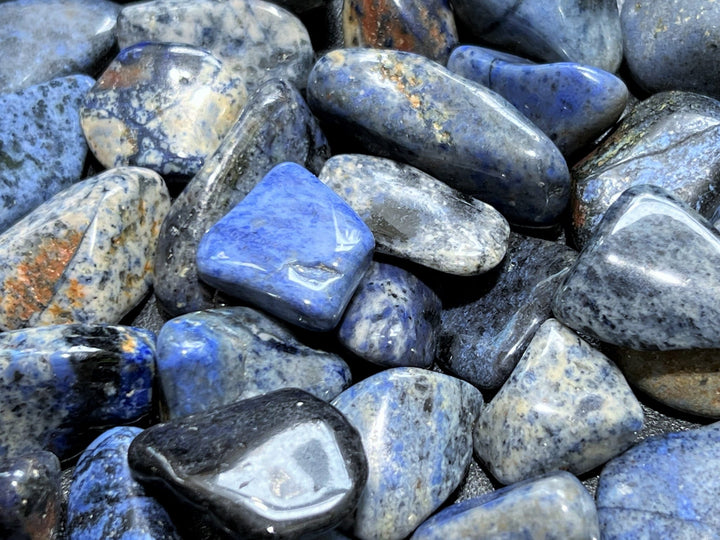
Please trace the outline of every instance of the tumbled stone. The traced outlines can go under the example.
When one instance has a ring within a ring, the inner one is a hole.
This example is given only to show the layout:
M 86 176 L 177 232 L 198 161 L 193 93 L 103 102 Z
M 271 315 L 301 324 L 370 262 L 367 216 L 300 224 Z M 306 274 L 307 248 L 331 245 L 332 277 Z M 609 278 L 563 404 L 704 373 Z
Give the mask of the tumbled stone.
M 411 166 L 378 157 L 353 154 L 335 155 L 325 163 L 318 178 L 346 200 L 374 233 L 377 251 L 403 258 L 440 271 L 458 275 L 472 275 L 486 272 L 499 264 L 504 257 L 509 235 L 509 226 L 503 217 L 491 206 L 454 190 L 442 182 Z
M 93 153 L 105 168 L 131 165 L 149 168 L 161 174 L 193 175 L 201 168 L 206 157 L 216 150 L 228 130 L 236 120 L 247 99 L 245 84 L 217 59 L 204 49 L 181 44 L 145 42 L 123 49 L 100 76 L 95 85 L 86 95 L 80 110 L 82 128 Z
M 444 298 L 438 354 L 438 362 L 450 372 L 482 389 L 497 389 L 502 385 L 520 359 L 532 337 L 541 324 L 551 316 L 551 306 L 553 295 L 576 257 L 576 252 L 560 244 L 512 233 L 505 261 L 491 274 L 477 278 L 470 282 L 449 283 L 455 298 Z
M 590 154 L 573 168 L 574 187 L 571 201 L 573 238 L 580 248 L 586 245 L 609 207 L 625 189 L 635 185 L 651 184 L 665 188 L 708 218 L 720 203 L 718 180 L 720 176 L 720 103 L 712 98 L 685 92 L 668 92 L 655 95 L 635 106 L 619 124 L 617 129 Z
M 368 481 L 350 525 L 353 535 L 363 540 L 379 538 L 390 540 L 404 538 L 438 508 L 460 483 L 472 458 L 472 426 L 483 404 L 481 393 L 471 385 L 448 375 L 411 367 L 401 367 L 385 370 L 350 387 L 332 402 L 359 431 L 369 466 Z
M 600 538 L 597 513 L 593 498 L 575 476 L 563 471 L 556 471 L 541 477 L 527 480 L 494 491 L 482 496 L 449 506 L 422 524 L 412 536 L 411 540 L 441 540 L 467 538 L 478 540 L 489 540 L 499 538 L 560 538 L 568 540 L 583 540 Z
M 351 379 L 350 369 L 339 356 L 302 345 L 285 326 L 255 310 L 244 307 L 233 307 L 191 313 L 168 321 L 157 335 L 157 371 L 170 418 L 206 411 L 240 400 L 288 387 L 300 388 L 328 402 L 349 386 Z
M 87 152 L 87 146 L 80 124 L 78 114 L 80 103 L 84 95 L 94 83 L 93 79 L 84 75 L 73 75 L 37 85 L 15 93 L 0 95 L 0 110 L 4 111 L 0 119 L 0 232 L 5 231 L 12 224 L 46 200 L 80 179 Z
M 129 450 L 129 461 L 137 479 L 156 492 L 176 520 L 209 521 L 214 528 L 233 537 L 248 538 L 296 538 L 302 534 L 328 529 L 340 523 L 355 507 L 366 480 L 367 464 L 358 433 L 334 407 L 299 389 L 285 389 L 203 413 L 189 416 L 151 427 L 135 438 Z
M 448 60 L 447 69 L 487 87 L 503 96 L 545 133 L 566 156 L 573 154 L 613 125 L 625 108 L 629 92 L 621 79 L 601 69 L 572 62 L 537 64 L 520 57 L 480 47 L 467 45 L 456 48 Z
M 475 451 L 497 480 L 507 485 L 557 469 L 567 470 L 575 474 L 582 474 L 616 456 L 633 444 L 636 435 L 643 425 L 643 412 L 618 368 L 574 333 L 552 318 L 540 327 L 509 379 L 482 412 L 475 427 L 474 437 Z
M 184 43 L 204 48 L 221 60 L 225 67 L 244 80 L 250 93 L 270 78 L 281 78 L 304 90 L 313 60 L 313 50 L 307 30 L 299 19 L 276 4 L 257 0 L 230 0 L 222 2 L 211 0 L 155 0 L 124 6 L 118 18 L 118 41 L 121 49 L 144 41 Z
M 132 421 L 150 413 L 154 372 L 155 335 L 146 330 L 130 327 L 74 324 L 43 327 L 0 333 L 0 456 L 16 454 L 27 450 L 44 449 L 54 452 L 61 458 L 69 457 L 92 429 Z
M 623 37 L 616 0 L 597 0 L 590 2 L 583 0 L 527 0 L 510 3 L 506 0 L 454 0 L 456 15 L 474 34 L 486 42 L 498 45 L 502 48 L 514 50 L 519 54 L 549 62 L 568 61 L 595 66 L 614 73 L 620 65 L 623 55 Z
M 4 64 L 0 72 L 0 93 L 12 92 L 59 77 L 79 73 L 93 74 L 115 43 L 115 31 L 119 5 L 106 0 L 14 0 L 0 3 L 0 54 Z
M 717 472 L 719 461 L 717 448 L 720 443 L 720 424 L 716 423 L 709 426 L 678 433 L 669 433 L 648 439 L 608 463 L 601 472 L 596 498 L 602 538 L 717 538 L 720 527 L 720 515 L 717 511 L 717 494 L 720 487 Z
M 298 92 L 286 82 L 274 80 L 266 83 L 250 98 L 237 122 L 233 125 L 214 154 L 207 158 L 203 167 L 193 178 L 174 202 L 160 230 L 155 260 L 155 294 L 162 309 L 172 316 L 213 307 L 220 302 L 216 297 L 216 291 L 200 281 L 197 274 L 196 255 L 199 242 L 208 229 L 241 200 L 276 165 L 285 161 L 292 161 L 304 166 L 314 173 L 318 173 L 330 152 L 327 142 L 314 117 Z
M 247 196 L 205 234 L 198 247 L 197 262 L 199 276 L 207 283 L 231 295 L 245 300 L 284 320 L 314 330 L 330 330 L 336 326 L 353 293 L 370 263 L 374 244 L 372 233 L 352 209 L 336 194 L 300 165 L 287 162 L 274 167 Z
M 638 350 L 671 350 L 720 347 L 720 233 L 690 207 L 663 189 L 652 185 L 642 185 L 627 189 L 607 211 L 595 234 L 559 287 L 553 302 L 553 312 L 558 319 L 576 330 L 605 342 Z
M 308 84 L 308 101 L 313 111 L 329 124 L 340 128 L 371 154 L 404 161 L 451 185 L 492 205 L 511 222 L 524 225 L 547 226 L 557 221 L 567 204 L 570 187 L 567 166 L 557 147 L 536 127 L 503 98 L 491 91 L 454 74 L 435 62 L 413 53 L 367 49 L 334 50 L 321 58 L 311 71 Z

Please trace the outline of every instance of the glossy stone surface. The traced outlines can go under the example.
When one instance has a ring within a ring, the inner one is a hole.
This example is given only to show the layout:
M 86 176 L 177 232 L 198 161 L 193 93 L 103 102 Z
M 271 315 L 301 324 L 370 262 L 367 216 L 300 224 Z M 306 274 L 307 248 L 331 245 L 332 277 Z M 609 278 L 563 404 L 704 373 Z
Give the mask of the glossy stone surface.
M 129 451 L 129 461 L 135 475 L 142 483 L 155 490 L 175 519 L 205 520 L 219 531 L 241 538 L 296 538 L 302 534 L 328 529 L 336 525 L 354 509 L 364 485 L 367 474 L 367 464 L 358 433 L 334 407 L 298 389 L 286 389 L 246 400 L 206 413 L 193 415 L 149 428 L 134 440 Z
M 623 55 L 623 39 L 616 0 L 528 0 L 512 2 L 505 0 L 454 0 L 457 19 L 462 21 L 473 33 L 484 41 L 529 57 L 549 62 L 568 61 L 595 66 L 614 73 L 620 65 Z
M 157 335 L 157 370 L 170 418 L 211 410 L 216 407 L 283 388 L 292 387 L 300 388 L 328 402 L 350 385 L 351 373 L 346 363 L 337 355 L 309 348 L 298 341 L 287 327 L 257 311 L 246 307 L 232 307 L 191 313 L 168 321 Z
M 3 60 L 3 66 L 0 72 L 0 93 L 12 92 L 59 77 L 79 73 L 92 74 L 114 45 L 116 22 L 119 6 L 107 0 L 17 0 L 0 3 L 0 56 Z M 51 23 L 47 17 L 51 13 Z
M 318 60 L 310 74 L 308 85 L 308 102 L 317 115 L 358 142 L 368 153 L 407 162 L 458 189 L 491 204 L 511 222 L 526 225 L 545 226 L 557 221 L 568 200 L 570 187 L 567 166 L 557 147 L 537 128 L 504 99 L 490 91 L 450 72 L 440 65 L 413 53 L 364 49 L 334 50 Z
M 720 516 L 717 511 L 718 477 L 716 473 L 718 465 L 717 447 L 720 442 L 720 425 L 716 423 L 709 426 L 678 433 L 670 433 L 648 439 L 607 464 L 601 473 L 596 496 L 599 519 L 603 538 L 629 539 L 634 538 L 717 538 L 720 527 Z
M 584 250 L 558 290 L 553 302 L 555 316 L 570 327 L 608 343 L 640 350 L 671 350 L 720 347 L 720 234 L 706 220 L 668 192 L 656 186 L 646 185 L 631 188 L 624 192 L 606 213 L 593 238 Z
M 128 449 L 133 439 L 144 430 L 134 427 L 116 427 L 105 432 L 92 442 L 80 457 L 74 470 L 68 494 L 67 536 L 68 540 L 81 540 L 93 538 L 142 538 L 164 540 L 172 540 L 180 538 L 166 511 L 159 502 L 145 494 L 145 490 L 132 476 L 127 457 Z
M 42 325 L 75 322 L 116 323 L 146 295 L 152 282 L 152 262 L 158 228 L 169 208 L 169 196 L 162 178 L 150 170 L 138 168 L 119 168 L 106 171 L 92 178 L 76 183 L 44 203 L 0 236 L 0 327 L 4 330 Z
M 221 2 L 210 0 L 155 0 L 124 6 L 118 18 L 118 41 L 121 49 L 144 41 L 182 43 L 201 47 L 211 52 L 235 75 L 243 79 L 250 93 L 270 78 L 281 78 L 304 90 L 313 60 L 313 50 L 308 33 L 301 21 L 284 9 L 274 4 L 260 0 L 230 0 Z
M 351 527 L 354 536 L 363 540 L 382 538 L 390 540 L 404 538 L 440 506 L 459 484 L 472 457 L 472 426 L 483 404 L 481 393 L 471 385 L 447 375 L 411 367 L 387 369 L 350 387 L 332 402 L 359 431 L 369 466 L 368 480 L 359 502 Z
M 202 235 L 227 212 L 242 200 L 273 166 L 285 161 L 292 161 L 304 166 L 314 173 L 318 173 L 330 152 L 326 139 L 309 109 L 297 90 L 286 82 L 275 80 L 266 83 L 250 98 L 237 122 L 232 126 L 216 151 L 206 159 L 204 166 L 193 178 L 174 202 L 160 230 L 155 261 L 155 294 L 162 309 L 172 316 L 214 307 L 219 301 L 215 290 L 198 280 L 196 261 L 197 248 Z
M 621 79 L 601 69 L 576 63 L 566 62 L 543 64 L 536 64 L 520 57 L 481 47 L 467 45 L 456 48 L 448 60 L 447 69 L 487 87 L 503 96 L 545 133 L 567 157 L 601 134 L 619 118 L 625 107 L 629 92 Z
M 586 245 L 606 211 L 624 190 L 634 185 L 653 184 L 668 190 L 708 218 L 720 203 L 720 191 L 717 187 L 720 174 L 720 103 L 712 98 L 685 92 L 668 92 L 655 95 L 635 106 L 619 124 L 617 130 L 582 161 L 573 168 L 572 223 L 573 238 L 578 246 Z
M 643 411 L 618 368 L 574 333 L 553 319 L 549 319 L 538 330 L 509 379 L 482 412 L 475 427 L 474 438 L 475 451 L 497 480 L 507 485 L 557 469 L 567 470 L 575 474 L 582 474 L 602 464 L 631 446 L 643 425 Z
M 412 536 L 411 540 L 443 540 L 458 538 L 472 538 L 476 540 L 487 540 L 499 538 L 524 538 L 541 539 L 560 538 L 570 540 L 596 539 L 600 537 L 597 513 L 592 497 L 576 477 L 564 471 L 556 471 L 544 476 L 520 482 L 497 490 L 482 496 L 451 505 L 423 523 Z
M 322 181 L 348 202 L 374 233 L 377 251 L 406 259 L 440 271 L 458 275 L 472 275 L 485 272 L 498 265 L 505 255 L 510 229 L 505 219 L 492 207 L 476 199 L 464 195 L 414 167 L 383 158 L 356 154 L 335 155 L 326 162 L 319 176 Z
M 313 330 L 329 330 L 336 326 L 355 289 L 369 265 L 374 245 L 372 233 L 352 209 L 336 194 L 300 165 L 287 162 L 274 167 L 248 195 L 204 235 L 199 244 L 197 256 L 198 273 L 205 282 L 231 295 L 244 299 L 284 320 Z
M 560 244 L 512 233 L 506 257 L 493 273 L 449 286 L 453 289 L 453 298 L 444 298 L 438 354 L 438 362 L 450 372 L 482 389 L 495 389 L 500 387 L 510 374 L 539 326 L 551 316 L 551 304 L 554 293 L 576 258 L 574 251 Z
M 155 336 L 147 330 L 130 327 L 72 324 L 13 331 L 0 334 L 0 456 L 13 455 L 29 450 L 44 449 L 54 452 L 61 458 L 69 457 L 81 445 L 83 437 L 94 428 L 132 421 L 150 412 L 154 371 Z
M 0 537 L 8 539 L 44 538 L 52 539 L 58 536 L 61 515 L 60 464 L 56 456 L 50 452 L 38 451 L 13 458 L 0 459 Z
M 216 58 L 204 49 L 181 44 L 145 42 L 123 49 L 100 76 L 95 85 L 86 95 L 80 110 L 82 127 L 90 148 L 101 164 L 107 168 L 130 165 L 146 167 L 162 174 L 194 175 L 202 166 L 207 155 L 214 152 L 238 116 L 247 99 L 247 92 L 244 81 L 236 76 Z
M 4 111 L 0 118 L 0 232 L 6 230 L 9 226 L 49 198 L 81 178 L 87 150 L 87 146 L 79 121 L 78 111 L 82 98 L 94 83 L 93 79 L 84 75 L 72 75 L 33 86 L 19 92 L 0 95 L 0 110 Z

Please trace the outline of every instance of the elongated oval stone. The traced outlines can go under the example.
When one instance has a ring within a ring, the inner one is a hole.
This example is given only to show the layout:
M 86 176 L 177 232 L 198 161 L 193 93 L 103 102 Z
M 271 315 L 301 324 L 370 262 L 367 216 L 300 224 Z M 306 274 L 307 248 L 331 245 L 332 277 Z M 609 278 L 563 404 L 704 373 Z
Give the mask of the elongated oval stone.
M 152 259 L 159 227 L 169 208 L 169 195 L 163 179 L 151 170 L 138 168 L 116 168 L 77 183 L 48 200 L 0 236 L 0 329 L 14 329 L 31 326 L 75 322 L 102 323 L 116 323 L 146 295 L 152 282 Z
M 312 109 L 325 121 L 342 129 L 344 133 L 357 140 L 369 153 L 406 162 L 444 181 L 454 188 L 472 195 L 492 205 L 511 222 L 524 225 L 545 226 L 556 222 L 568 201 L 570 182 L 567 166 L 557 147 L 535 126 L 499 95 L 452 73 L 429 59 L 408 52 L 362 49 L 334 50 L 318 60 L 310 74 L 308 86 L 308 101 Z

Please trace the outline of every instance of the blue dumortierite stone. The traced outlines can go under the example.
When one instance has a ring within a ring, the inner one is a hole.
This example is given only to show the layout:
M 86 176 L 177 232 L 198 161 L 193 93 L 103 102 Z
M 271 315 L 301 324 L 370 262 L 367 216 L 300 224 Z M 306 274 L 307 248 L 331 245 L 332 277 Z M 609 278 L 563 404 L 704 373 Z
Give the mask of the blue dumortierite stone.
M 81 178 L 87 150 L 87 146 L 80 124 L 78 111 L 83 95 L 94 85 L 94 79 L 84 75 L 72 75 L 33 86 L 19 92 L 0 95 L 0 209 L 0 232 L 6 230 L 9 226 L 49 198 Z
M 545 64 L 536 64 L 518 56 L 470 45 L 455 48 L 448 61 L 448 69 L 487 87 L 503 96 L 545 133 L 567 157 L 607 130 L 619 117 L 625 108 L 629 92 L 621 79 L 599 68 L 568 62 Z
M 191 313 L 168 321 L 159 332 L 157 342 L 157 370 L 170 418 L 209 410 L 216 407 L 283 388 L 292 387 L 300 388 L 328 402 L 349 386 L 351 378 L 350 369 L 338 355 L 315 350 L 301 344 L 285 326 L 258 311 L 244 307 L 230 307 Z
M 346 310 L 338 331 L 339 340 L 348 349 L 365 360 L 387 367 L 411 366 L 429 368 L 434 360 L 442 305 L 436 294 L 411 273 L 390 264 L 372 263 Z
M 577 331 L 611 344 L 642 350 L 674 350 L 720 347 L 720 233 L 690 207 L 662 188 L 643 184 L 626 190 L 608 210 L 593 236 L 558 290 L 553 301 L 553 312 L 558 319 Z
M 460 483 L 472 458 L 472 427 L 483 404 L 482 394 L 472 385 L 450 376 L 414 367 L 402 367 L 385 370 L 350 387 L 332 402 L 360 433 L 369 465 L 368 479 L 352 521 L 353 536 L 364 540 L 377 539 L 398 540 L 404 538 L 438 508 Z
M 69 487 L 66 532 L 67 540 L 84 540 L 94 538 L 119 538 L 173 540 L 180 538 L 166 511 L 159 502 L 145 494 L 145 490 L 132 476 L 127 457 L 128 449 L 132 441 L 143 430 L 136 427 L 116 427 L 107 431 L 94 440 L 81 455 L 74 470 L 72 481 Z
M 61 458 L 69 457 L 89 431 L 98 427 L 115 425 L 135 420 L 150 412 L 155 366 L 155 336 L 148 330 L 131 327 L 73 324 L 41 327 L 0 333 L 0 456 L 17 454 L 26 450 L 39 449 L 51 450 Z
M 308 86 L 308 103 L 321 119 L 342 130 L 343 136 L 351 137 L 371 154 L 404 161 L 451 185 L 492 205 L 513 223 L 534 226 L 547 226 L 557 221 L 567 204 L 570 190 L 570 178 L 565 159 L 551 140 L 501 96 L 449 71 L 439 64 L 419 55 L 400 51 L 364 49 L 343 49 L 330 52 L 318 60 L 310 74 Z
M 410 540 L 441 540 L 458 539 L 489 540 L 503 538 L 586 540 L 600 538 L 597 513 L 593 498 L 577 478 L 568 472 L 558 471 L 546 475 L 517 483 L 469 500 L 449 506 L 423 523 L 412 536 Z
M 720 440 L 720 424 L 716 423 L 702 428 L 657 436 L 644 441 L 608 463 L 601 472 L 596 497 L 602 538 L 629 540 L 639 538 L 717 539 L 720 535 L 720 515 L 717 510 L 720 481 L 717 472 L 720 462 L 717 450 Z
M 198 273 L 204 281 L 226 293 L 245 300 L 289 322 L 314 330 L 330 330 L 336 326 L 354 291 L 370 263 L 374 245 L 372 233 L 350 206 L 306 169 L 294 163 L 283 163 L 273 168 L 247 196 L 205 234 L 200 242 L 197 254 Z
M 367 464 L 359 434 L 339 411 L 329 404 L 299 389 L 284 389 L 215 409 L 210 412 L 192 415 L 148 428 L 133 441 L 128 456 L 135 477 L 160 499 L 178 524 L 202 522 L 218 532 L 208 537 L 257 538 L 299 538 L 302 534 L 327 530 L 339 524 L 355 507 L 367 479 Z

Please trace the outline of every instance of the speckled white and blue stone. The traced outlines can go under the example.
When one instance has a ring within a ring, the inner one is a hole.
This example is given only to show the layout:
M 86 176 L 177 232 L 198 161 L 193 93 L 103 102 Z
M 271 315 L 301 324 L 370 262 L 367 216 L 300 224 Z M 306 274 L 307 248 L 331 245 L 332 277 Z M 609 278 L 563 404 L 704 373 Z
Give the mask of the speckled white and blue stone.
M 627 189 L 608 210 L 594 235 L 557 291 L 553 303 L 553 312 L 558 319 L 576 330 L 605 342 L 640 350 L 673 350 L 720 347 L 720 233 L 690 207 L 662 188 L 644 184 Z
M 677 433 L 669 433 L 648 439 L 608 463 L 601 472 L 596 497 L 599 519 L 603 538 L 621 539 L 648 538 L 717 539 L 720 535 L 720 515 L 717 510 L 720 482 L 717 472 L 720 462 L 717 450 L 720 440 L 720 424 L 715 423 L 708 426 Z
M 181 539 L 163 506 L 156 500 L 146 494 L 144 488 L 133 478 L 127 459 L 128 449 L 133 439 L 144 430 L 136 427 L 124 426 L 110 429 L 94 440 L 81 455 L 74 470 L 68 494 L 67 521 L 65 534 L 68 540 L 84 540 L 92 538 L 127 538 L 169 540 Z
M 575 474 L 582 474 L 602 464 L 631 446 L 643 425 L 642 408 L 618 368 L 569 329 L 553 319 L 549 319 L 538 330 L 509 379 L 482 412 L 475 427 L 474 440 L 476 454 L 487 466 L 497 480 L 504 484 L 510 484 L 557 469 L 567 470 Z
M 197 262 L 199 276 L 207 283 L 230 295 L 245 300 L 282 319 L 309 329 L 326 331 L 335 327 L 370 263 L 374 245 L 373 234 L 350 206 L 306 169 L 294 163 L 287 162 L 276 166 L 256 185 L 248 195 L 204 235 L 198 247 Z
M 0 235 L 0 328 L 6 330 L 42 325 L 75 322 L 100 323 L 116 323 L 143 299 L 152 284 L 152 262 L 159 227 L 170 206 L 168 190 L 162 178 L 148 169 L 126 167 L 109 170 L 91 178 L 76 183 L 44 203 Z
M 364 49 L 342 49 L 332 51 L 320 58 L 311 71 L 308 84 L 308 103 L 318 116 L 360 144 L 368 153 L 407 162 L 458 189 L 491 204 L 511 222 L 523 225 L 544 226 L 557 222 L 569 199 L 570 179 L 566 163 L 561 153 L 547 136 L 501 96 L 449 71 L 439 64 L 419 55 L 400 51 Z
M 414 367 L 401 367 L 385 370 L 350 387 L 332 402 L 359 431 L 369 466 L 368 480 L 355 513 L 351 526 L 354 536 L 363 540 L 378 539 L 403 539 L 438 508 L 460 483 L 472 458 L 472 426 L 482 407 L 483 399 L 479 391 L 470 384 L 450 376 Z
M 92 428 L 115 425 L 133 421 L 150 412 L 155 368 L 155 336 L 149 331 L 135 327 L 72 324 L 43 327 L 0 333 L 0 456 L 15 455 L 28 450 L 41 449 L 50 450 L 63 459 L 82 449 L 83 438 Z
M 314 53 L 308 32 L 303 24 L 296 16 L 275 4 L 259 0 L 229 0 L 221 2 L 214 0 L 155 0 L 125 6 L 118 17 L 117 30 L 118 42 L 121 49 L 144 41 L 184 43 L 201 47 L 208 50 L 224 63 L 226 67 L 245 81 L 248 91 L 252 92 L 264 82 L 272 78 L 284 79 L 300 89 L 305 88 L 314 57 Z
M 359 357 L 376 364 L 387 367 L 411 366 L 429 368 L 434 361 L 442 306 L 439 297 L 415 276 L 401 268 L 389 264 L 373 262 L 358 287 L 346 310 L 338 329 L 338 338 L 342 345 Z
M 206 157 L 215 151 L 229 129 L 237 119 L 247 99 L 247 91 L 243 79 L 235 75 L 208 51 L 189 45 L 145 42 L 123 49 L 100 76 L 95 85 L 86 95 L 80 108 L 81 124 L 90 149 L 105 168 L 131 165 L 149 168 L 161 174 L 194 175 L 202 166 Z
M 120 6 L 107 0 L 15 0 L 0 3 L 0 54 L 3 64 L 0 74 L 0 93 L 12 92 L 62 76 L 80 73 L 93 74 L 115 43 L 115 28 Z
M 87 145 L 79 121 L 79 108 L 82 98 L 95 82 L 91 77 L 83 75 L 71 75 L 29 87 L 19 92 L 0 95 L 0 110 L 4 112 L 0 117 L 0 233 L 43 202 L 81 178 L 87 150 Z
M 376 251 L 407 259 L 442 272 L 458 275 L 473 275 L 485 272 L 498 265 L 505 255 L 510 230 L 506 220 L 491 206 L 452 189 L 448 185 L 413 167 L 380 157 L 355 154 L 342 154 L 331 157 L 324 165 L 318 178 L 349 203 L 371 230 L 376 240 Z
M 597 512 L 592 496 L 575 476 L 565 471 L 556 471 L 546 475 L 517 483 L 469 500 L 449 506 L 423 523 L 412 536 L 410 540 L 436 540 L 459 539 L 488 540 L 502 538 L 509 538 L 584 540 L 600 538 Z
M 168 321 L 159 332 L 157 342 L 157 371 L 170 418 L 205 411 L 240 400 L 283 388 L 294 387 L 302 389 L 328 402 L 350 385 L 351 375 L 348 365 L 337 355 L 309 348 L 300 343 L 285 326 L 258 311 L 245 307 L 229 307 L 191 313 Z
M 627 87 L 621 79 L 601 69 L 572 62 L 537 64 L 517 56 L 477 46 L 466 45 L 456 48 L 452 53 L 447 64 L 448 69 L 487 87 L 503 96 L 536 125 L 543 130 L 567 157 L 601 134 L 616 122 L 625 108 L 628 97 Z

